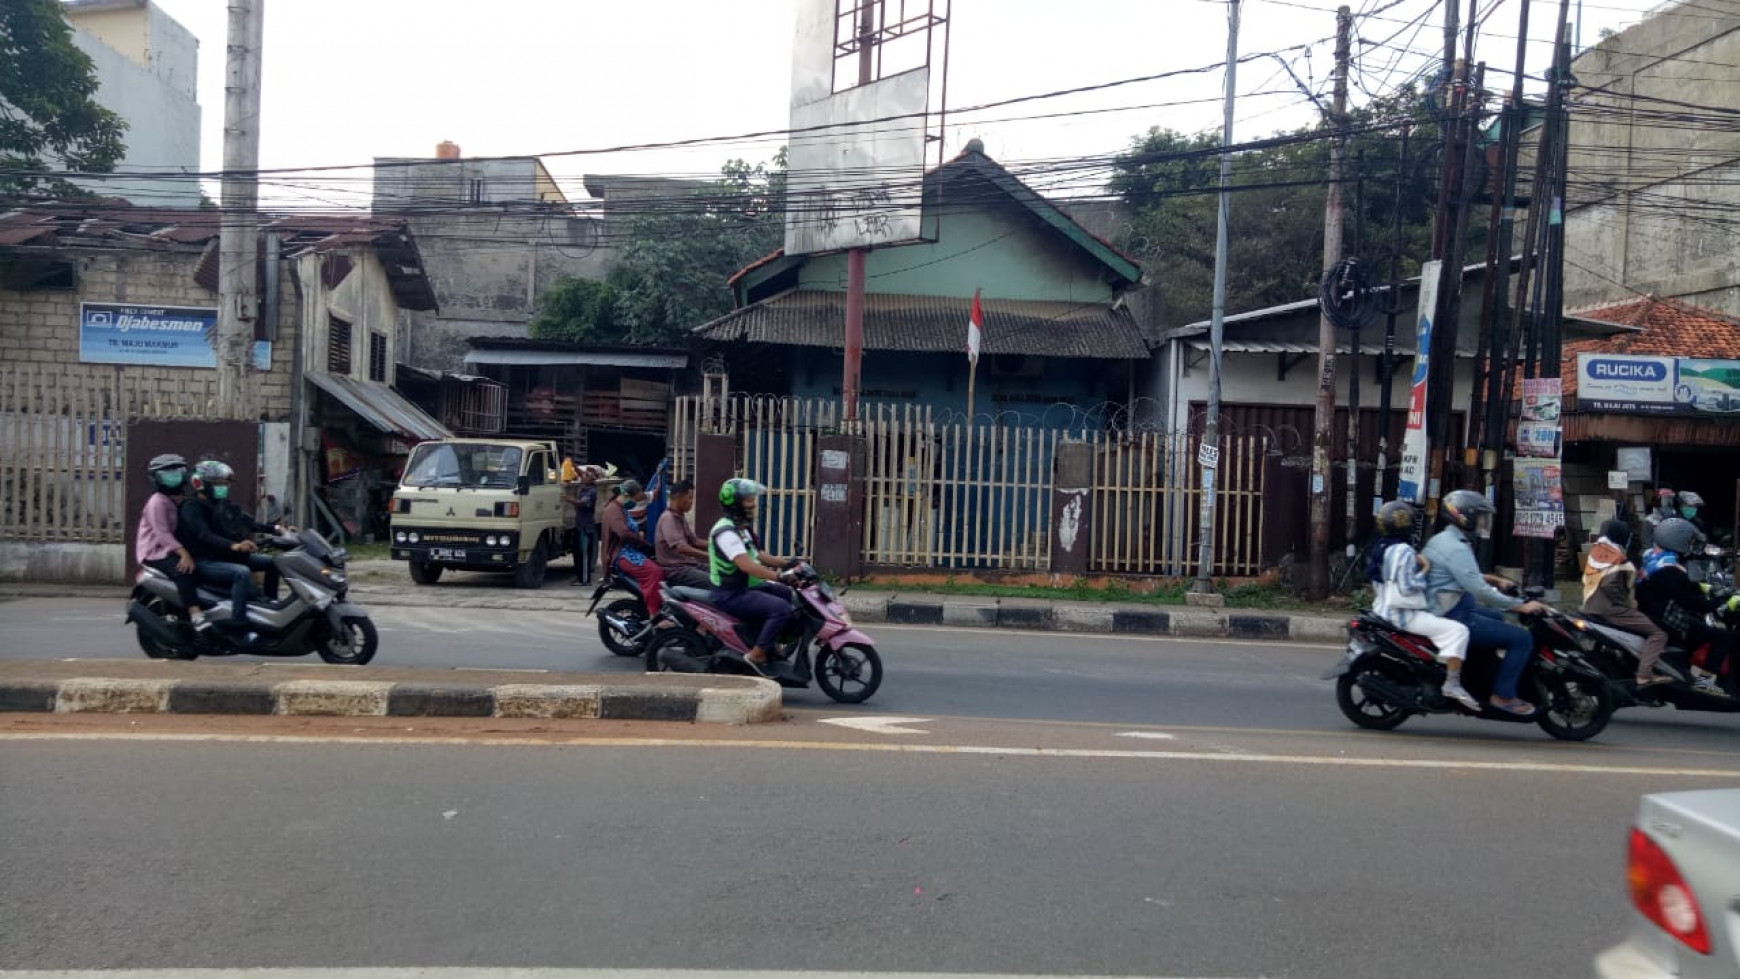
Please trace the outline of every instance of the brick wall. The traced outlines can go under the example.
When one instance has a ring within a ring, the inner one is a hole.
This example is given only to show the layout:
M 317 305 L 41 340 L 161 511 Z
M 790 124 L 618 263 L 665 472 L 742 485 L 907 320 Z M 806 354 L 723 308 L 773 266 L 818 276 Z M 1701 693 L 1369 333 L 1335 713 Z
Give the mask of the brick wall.
M 194 281 L 194 270 L 201 256 L 198 249 L 139 252 L 104 249 L 66 249 L 56 256 L 73 260 L 77 287 L 71 290 L 0 290 L 0 359 L 10 362 L 77 364 L 79 355 L 78 319 L 80 302 L 216 307 L 217 295 Z M 296 298 L 287 261 L 282 272 L 278 338 L 274 344 L 270 371 L 255 373 L 260 414 L 265 420 L 280 421 L 290 418 L 292 385 L 291 372 L 297 325 Z M 127 387 L 171 396 L 186 389 L 189 377 L 216 373 L 205 369 L 102 365 L 102 370 L 118 372 Z

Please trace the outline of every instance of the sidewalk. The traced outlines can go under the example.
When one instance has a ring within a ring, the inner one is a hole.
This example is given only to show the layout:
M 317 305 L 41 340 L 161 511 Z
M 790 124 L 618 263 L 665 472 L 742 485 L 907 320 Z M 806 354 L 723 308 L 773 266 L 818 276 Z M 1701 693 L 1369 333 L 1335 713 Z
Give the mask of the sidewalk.
M 520 671 L 451 670 L 120 659 L 71 661 L 20 660 L 0 662 L 0 712 L 71 713 L 82 712 L 321 716 L 467 717 L 676 721 L 746 724 L 779 720 L 782 695 L 776 683 L 756 678 L 708 675 L 535 673 Z
M 1189 606 L 945 595 L 917 591 L 854 587 L 846 590 L 841 600 L 859 623 L 982 628 L 1156 637 L 1210 638 L 1340 644 L 1345 641 L 1348 614 L 1205 608 Z M 514 588 L 503 575 L 449 573 L 434 587 L 412 584 L 401 561 L 357 561 L 350 566 L 353 598 L 363 605 L 546 611 L 584 613 L 594 588 L 573 585 L 567 568 L 555 568 L 543 589 L 531 591 Z M 125 588 L 24 584 L 0 582 L 0 598 L 17 596 L 56 597 L 83 595 L 124 598 Z

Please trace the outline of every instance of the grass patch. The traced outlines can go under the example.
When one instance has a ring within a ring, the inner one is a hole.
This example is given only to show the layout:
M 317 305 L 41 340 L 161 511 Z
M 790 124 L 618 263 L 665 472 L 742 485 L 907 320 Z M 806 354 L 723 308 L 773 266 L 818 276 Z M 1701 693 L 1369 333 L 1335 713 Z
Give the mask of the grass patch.
M 354 540 L 344 545 L 352 562 L 359 561 L 391 560 L 390 543 L 381 541 L 366 543 Z

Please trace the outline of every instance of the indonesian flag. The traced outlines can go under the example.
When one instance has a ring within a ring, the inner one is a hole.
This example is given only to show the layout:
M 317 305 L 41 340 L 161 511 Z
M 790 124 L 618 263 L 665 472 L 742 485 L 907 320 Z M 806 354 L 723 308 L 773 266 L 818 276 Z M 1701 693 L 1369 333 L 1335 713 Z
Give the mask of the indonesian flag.
M 981 346 L 983 325 L 983 318 L 980 300 L 980 290 L 976 289 L 972 302 L 967 337 L 967 351 L 970 364 L 975 364 L 979 358 Z

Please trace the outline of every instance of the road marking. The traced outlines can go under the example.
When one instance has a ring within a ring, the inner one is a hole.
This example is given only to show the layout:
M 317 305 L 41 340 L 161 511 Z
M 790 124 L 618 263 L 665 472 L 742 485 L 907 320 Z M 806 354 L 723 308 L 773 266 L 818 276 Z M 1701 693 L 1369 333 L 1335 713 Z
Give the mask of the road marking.
M 668 738 L 610 738 L 587 736 L 502 737 L 498 738 L 411 736 L 372 737 L 348 735 L 264 735 L 129 731 L 125 732 L 32 732 L 0 733 L 0 741 L 107 741 L 128 740 L 203 743 L 324 744 L 451 747 L 456 746 L 490 747 L 561 746 L 582 747 L 785 750 L 1049 758 L 1232 763 L 1291 766 L 1474 771 L 1537 774 L 1571 774 L 1740 779 L 1740 769 L 1674 768 L 1467 760 L 1366 758 L 1298 755 L 1265 755 L 1240 752 L 1044 748 L 980 745 L 949 745 L 761 740 L 691 740 Z
M 417 968 L 280 968 L 137 970 L 0 971 L 0 979 L 179 979 L 184 976 L 199 979 L 1144 979 L 1136 977 L 934 973 L 914 973 L 843 971 L 810 971 L 518 968 L 465 967 L 459 968 L 421 967 Z
M 929 723 L 932 719 L 927 718 L 871 716 L 866 717 L 828 718 L 819 720 L 819 723 L 833 725 L 872 733 L 890 735 L 908 735 L 929 733 L 928 731 L 905 726 L 916 724 Z
M 1147 731 L 1129 731 L 1119 733 L 1115 736 L 1124 738 L 1158 740 L 1174 740 L 1176 736 L 1170 733 Z
M 1183 643 L 1214 645 L 1231 645 L 1251 649 L 1287 649 L 1317 652 L 1327 649 L 1345 649 L 1345 643 L 1318 643 L 1288 640 L 1246 640 L 1223 637 L 1157 636 L 1134 634 L 1115 634 L 1046 630 L 1029 630 L 1000 627 L 976 627 L 909 625 L 882 623 L 865 623 L 866 627 L 876 632 L 890 631 L 903 632 L 932 632 L 957 635 L 964 633 L 1096 642 Z

